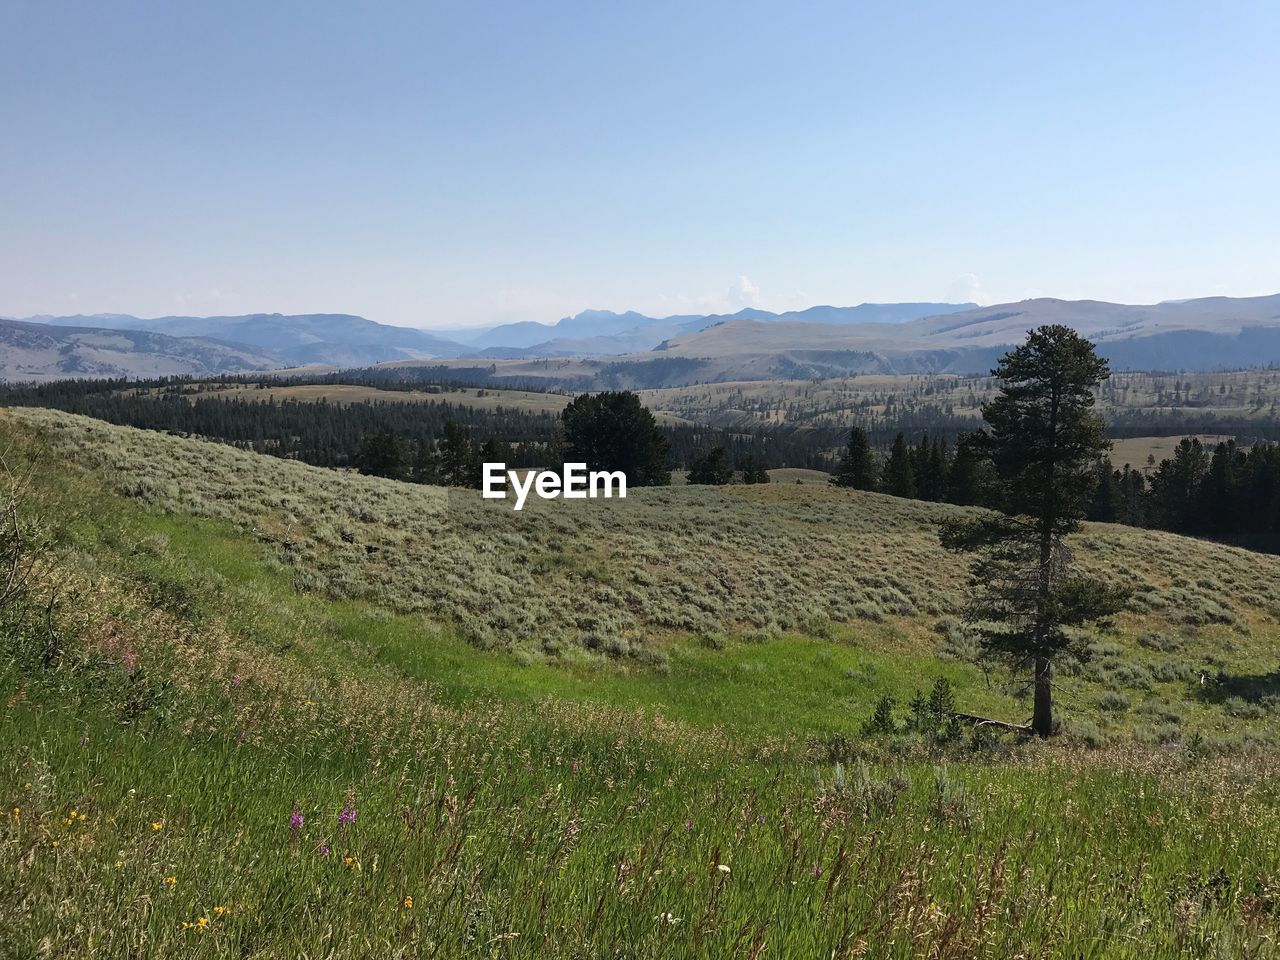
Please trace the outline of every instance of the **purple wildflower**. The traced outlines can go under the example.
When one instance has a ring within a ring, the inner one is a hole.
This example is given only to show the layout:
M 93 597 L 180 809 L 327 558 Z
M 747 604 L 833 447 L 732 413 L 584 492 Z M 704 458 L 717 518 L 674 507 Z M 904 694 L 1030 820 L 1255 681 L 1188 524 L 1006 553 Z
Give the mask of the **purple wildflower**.
M 685 822 L 685 832 L 688 833 L 692 832 L 694 827 L 693 819 L 687 819 Z
M 357 811 L 355 805 L 355 794 L 353 789 L 348 789 L 346 796 L 346 800 L 338 818 L 339 825 L 344 826 L 354 823 L 357 817 Z
M 305 820 L 299 805 L 295 802 L 289 821 L 289 828 L 292 835 L 296 836 L 304 824 Z
M 319 851 L 322 856 L 327 857 L 330 855 L 330 848 L 326 845 L 322 845 L 319 847 Z
M 814 865 L 811 870 L 811 875 L 815 878 L 821 877 L 823 875 L 823 871 L 821 867 L 817 865 Z

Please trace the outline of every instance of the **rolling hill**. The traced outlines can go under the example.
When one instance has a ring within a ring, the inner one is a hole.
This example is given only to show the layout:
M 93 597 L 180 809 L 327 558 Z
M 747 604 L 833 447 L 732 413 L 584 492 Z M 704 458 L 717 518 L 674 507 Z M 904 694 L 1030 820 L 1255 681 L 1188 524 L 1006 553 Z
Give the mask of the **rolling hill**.
M 836 327 L 800 322 L 768 323 L 738 319 L 669 340 L 658 349 L 666 356 L 710 360 L 709 371 L 718 379 L 757 379 L 868 373 L 981 373 L 991 368 L 999 355 L 1023 338 L 1029 329 L 1049 323 L 1066 324 L 1094 341 L 1116 369 L 1180 369 L 1197 371 L 1245 367 L 1280 360 L 1280 295 L 1237 299 L 1220 297 L 1143 306 L 1099 302 L 1038 299 L 928 317 L 893 325 L 875 323 Z
M 868 304 L 843 308 L 820 306 L 780 315 L 750 308 L 735 314 L 651 318 L 632 312 L 587 311 L 552 324 L 518 323 L 475 334 L 464 344 L 417 329 L 390 326 L 345 314 L 135 318 L 130 316 L 46 317 L 9 329 L 0 374 L 8 379 L 137 374 L 211 373 L 295 366 L 362 367 L 381 363 L 451 365 L 478 375 L 492 364 L 494 376 L 546 382 L 569 389 L 674 387 L 692 383 L 841 376 L 854 374 L 983 373 L 1033 326 L 1063 322 L 1094 340 L 1116 370 L 1212 370 L 1250 367 L 1280 361 L 1280 295 L 1251 298 L 1217 297 L 1147 305 L 1041 299 L 985 307 L 928 303 Z M 38 345 L 31 332 L 40 327 L 49 332 Z M 79 347 L 67 347 L 68 337 L 78 338 Z M 85 333 L 98 330 L 91 344 Z M 119 331 L 113 339 L 100 331 Z
M 170 316 L 144 319 L 127 315 L 110 314 L 86 316 L 31 318 L 52 326 L 99 327 L 118 330 L 143 331 L 179 338 L 203 338 L 249 346 L 270 357 L 272 367 L 324 365 L 339 367 L 359 366 L 395 359 L 459 356 L 465 350 L 457 344 L 419 329 L 391 326 L 348 314 L 312 314 L 300 315 L 258 314 L 208 317 Z
M 13 382 L 76 378 L 152 377 L 174 375 L 202 376 L 271 368 L 279 365 L 277 359 L 255 348 L 203 337 L 178 337 L 146 331 L 43 324 L 0 319 L 0 380 Z
M 1164 534 L 1090 525 L 1076 541 L 1083 563 L 1136 588 L 1134 608 L 1092 641 L 1090 661 L 1065 664 L 1059 681 L 1069 734 L 1050 743 L 1018 743 L 987 731 L 930 732 L 928 692 L 953 693 L 960 707 L 1018 719 L 1026 704 L 1003 671 L 984 673 L 955 610 L 965 593 L 965 571 L 937 545 L 936 523 L 960 510 L 810 484 L 639 490 L 625 501 L 538 502 L 522 514 L 471 493 L 325 471 L 204 441 L 118 427 L 48 410 L 6 410 L 0 428 L 12 466 L 34 470 L 19 507 L 53 552 L 0 630 L 0 902 L 7 941 L 24 956 L 303 956 L 319 942 L 335 955 L 581 958 L 618 943 L 644 956 L 1014 956 L 1270 956 L 1277 857 L 1275 612 L 1280 604 L 1280 559 Z M 887 703 L 887 730 L 863 722 Z

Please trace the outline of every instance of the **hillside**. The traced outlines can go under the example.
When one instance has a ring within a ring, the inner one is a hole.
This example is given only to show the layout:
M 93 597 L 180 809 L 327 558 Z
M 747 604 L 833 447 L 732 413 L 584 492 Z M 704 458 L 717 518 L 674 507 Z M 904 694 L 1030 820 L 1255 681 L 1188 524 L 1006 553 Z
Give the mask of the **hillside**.
M 269 368 L 278 365 L 275 359 L 251 347 L 199 337 L 178 337 L 143 331 L 110 329 L 85 326 L 53 326 L 0 319 L 0 381 L 42 381 L 65 378 L 151 377 L 173 375 L 201 376 Z
M 959 508 L 818 486 L 781 483 L 760 487 L 637 489 L 625 501 L 531 502 L 520 514 L 468 491 L 450 491 L 340 473 L 248 453 L 205 441 L 180 439 L 43 410 L 12 410 L 6 416 L 41 429 L 56 455 L 100 471 L 118 490 L 159 509 L 213 517 L 255 534 L 263 550 L 303 585 L 339 597 L 367 600 L 403 614 L 424 615 L 481 649 L 516 651 L 550 660 L 587 654 L 664 664 L 688 644 L 737 637 L 765 642 L 796 634 L 824 638 L 835 632 L 877 653 L 861 633 L 895 637 L 892 646 L 928 670 L 941 649 L 954 655 L 972 645 L 953 615 L 961 606 L 966 583 L 962 563 L 937 545 L 936 525 Z M 1103 646 L 1123 642 L 1112 663 L 1091 664 L 1080 673 L 1077 718 L 1124 729 L 1144 726 L 1144 714 L 1111 716 L 1093 705 L 1117 671 L 1135 677 L 1136 699 L 1184 703 L 1188 722 L 1215 736 L 1237 727 L 1231 716 L 1201 702 L 1188 680 L 1204 672 L 1246 676 L 1274 659 L 1274 612 L 1280 605 L 1280 558 L 1154 532 L 1094 525 L 1076 546 L 1085 567 L 1135 590 L 1135 610 Z
M 1201 371 L 1256 365 L 1261 358 L 1280 356 L 1280 295 L 1252 298 L 1208 298 L 1146 306 L 1042 299 L 955 312 L 894 325 L 874 324 L 835 327 L 809 323 L 765 324 L 750 320 L 736 320 L 672 339 L 660 348 L 666 355 L 710 360 L 704 379 L 757 379 L 871 373 L 948 373 L 969 374 L 985 372 L 1008 346 L 1021 340 L 1028 329 L 1047 324 L 1064 324 L 1095 341 L 1117 370 L 1171 369 Z
M 281 315 L 277 313 L 206 317 L 176 316 L 145 318 L 116 314 L 62 317 L 50 316 L 30 318 L 52 328 L 91 327 L 129 332 L 132 337 L 139 332 L 174 338 L 198 338 L 251 347 L 270 361 L 264 366 L 285 367 L 316 365 L 351 367 L 399 359 L 458 356 L 465 351 L 458 344 L 422 330 L 381 324 L 358 316 L 342 314 Z M 136 350 L 144 355 L 155 350 L 147 340 L 136 339 Z M 222 367 L 208 372 L 224 372 L 262 367 Z
M 961 707 L 1016 718 L 1023 704 L 999 671 L 985 677 L 951 611 L 965 589 L 960 565 L 938 548 L 933 525 L 956 510 L 809 485 L 638 490 L 625 501 L 542 502 L 519 514 L 468 493 L 369 479 L 43 410 L 7 410 L 0 415 L 10 466 L 35 470 L 22 517 L 39 518 L 58 562 L 41 568 L 31 608 L 1 608 L 0 897 L 9 946 L 64 955 L 300 956 L 321 943 L 340 956 L 584 957 L 600 943 L 628 943 L 642 955 L 706 958 L 763 950 L 782 956 L 1091 956 L 1108 929 L 1107 957 L 1206 956 L 1211 943 L 1268 957 L 1274 923 L 1261 905 L 1277 870 L 1275 615 L 1280 602 L 1280 560 L 1161 534 L 1091 526 L 1077 541 L 1087 565 L 1134 584 L 1139 603 L 1061 683 L 1070 736 L 1051 745 L 1015 743 L 979 733 L 938 742 L 906 725 L 887 737 L 861 729 L 880 696 L 908 699 L 947 678 Z
M 691 314 L 655 318 L 631 311 L 622 314 L 600 310 L 588 310 L 549 325 L 524 321 L 473 333 L 455 332 L 455 336 L 481 355 L 507 359 L 553 356 L 605 356 L 647 351 L 674 337 L 731 321 L 746 320 L 763 323 L 790 322 L 829 324 L 899 323 L 966 310 L 976 304 L 920 303 L 865 303 L 855 306 L 840 307 L 821 305 L 802 310 L 777 313 L 756 308 L 747 308 L 732 314 Z

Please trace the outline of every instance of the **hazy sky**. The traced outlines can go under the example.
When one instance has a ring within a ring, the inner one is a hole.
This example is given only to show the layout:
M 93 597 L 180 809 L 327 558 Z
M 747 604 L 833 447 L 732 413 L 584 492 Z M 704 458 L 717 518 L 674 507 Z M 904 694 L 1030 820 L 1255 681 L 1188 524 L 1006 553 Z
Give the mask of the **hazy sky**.
M 1212 294 L 1250 295 L 1280 291 L 1280 2 L 885 3 L 593 2 L 320 3 L 0 1 L 0 314 L 354 312 L 385 322 L 434 327 L 559 317 L 588 307 L 665 313 L 871 301 L 965 299 L 994 302 L 1040 295 L 1140 302 Z

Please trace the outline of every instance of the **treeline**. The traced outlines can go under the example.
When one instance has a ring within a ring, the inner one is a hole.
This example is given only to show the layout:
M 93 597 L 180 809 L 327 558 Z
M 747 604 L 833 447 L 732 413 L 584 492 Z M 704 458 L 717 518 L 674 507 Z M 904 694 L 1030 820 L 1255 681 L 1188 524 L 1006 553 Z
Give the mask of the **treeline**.
M 1273 552 L 1280 548 L 1280 446 L 1265 443 L 1242 449 L 1233 440 L 1217 444 L 1212 450 L 1195 438 L 1182 439 L 1173 456 L 1162 461 L 1149 479 L 1127 465 L 1117 471 L 1107 459 L 1098 464 L 1098 480 L 1089 510 L 1089 519 L 1134 525 L 1214 538 Z
M 1172 456 L 1160 462 L 1149 479 L 1128 464 L 1118 470 L 1107 457 L 1095 464 L 1096 482 L 1086 513 L 1087 519 L 1213 538 L 1256 549 L 1280 553 L 1280 445 L 1264 443 L 1245 448 L 1229 440 L 1209 449 L 1196 438 L 1185 438 Z M 914 444 L 898 433 L 887 454 L 877 454 L 862 428 L 853 427 L 831 484 L 881 492 L 901 497 L 1001 509 L 1005 498 L 981 433 L 962 434 L 954 444 L 924 435 Z
M 182 378 L 167 378 L 146 382 L 122 380 L 72 380 L 0 389 L 0 406 L 34 406 L 54 408 L 122 425 L 214 439 L 246 449 L 326 467 L 360 467 L 368 453 L 367 443 L 376 436 L 387 449 L 389 436 L 406 462 L 405 477 L 429 479 L 451 424 L 458 429 L 477 456 L 482 447 L 512 468 L 548 468 L 563 463 L 562 419 L 558 414 L 505 407 L 481 409 L 447 399 L 452 386 L 439 386 L 441 398 L 418 401 L 380 400 L 339 403 L 327 400 L 257 399 L 217 391 L 216 385 Z M 829 467 L 824 446 L 835 441 L 801 430 L 729 431 L 695 424 L 657 424 L 673 467 L 687 467 L 714 447 L 722 447 L 733 464 L 758 463 L 761 468 L 783 466 Z M 345 377 L 332 383 L 350 385 L 355 378 Z M 219 382 L 256 383 L 243 378 Z M 298 382 L 315 383 L 310 376 Z
M 887 453 L 881 456 L 874 451 L 867 431 L 855 426 L 850 431 L 848 440 L 830 482 L 838 486 L 878 491 L 901 497 L 958 504 L 996 507 L 1002 499 L 994 467 L 981 447 L 979 433 L 962 433 L 952 445 L 946 439 L 922 435 L 917 443 L 909 443 L 901 431 L 896 435 Z
M 510 461 L 528 466 L 549 466 L 547 445 L 558 423 L 555 414 L 514 410 L 487 411 L 445 401 L 334 403 L 324 400 L 310 401 L 160 394 L 134 390 L 115 392 L 52 391 L 42 389 L 37 395 L 0 394 L 0 404 L 50 407 L 123 425 L 214 439 L 246 449 L 326 467 L 352 467 L 366 437 L 389 433 L 409 445 L 434 447 L 450 422 L 483 441 L 491 439 L 504 445 Z

